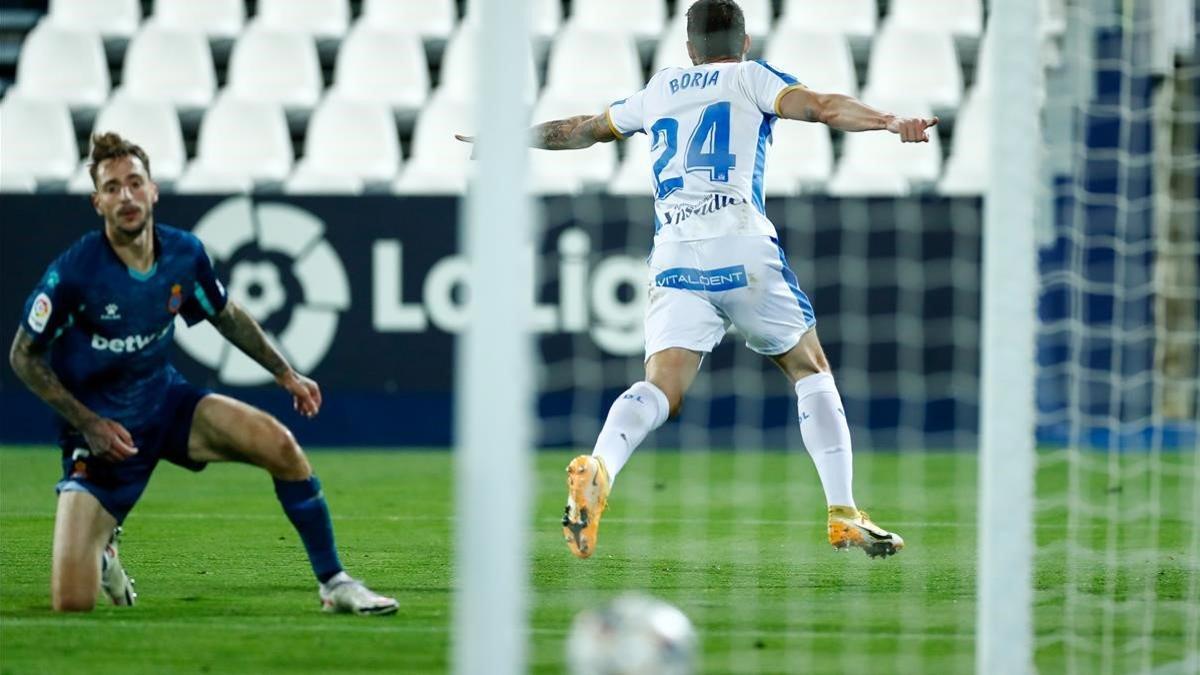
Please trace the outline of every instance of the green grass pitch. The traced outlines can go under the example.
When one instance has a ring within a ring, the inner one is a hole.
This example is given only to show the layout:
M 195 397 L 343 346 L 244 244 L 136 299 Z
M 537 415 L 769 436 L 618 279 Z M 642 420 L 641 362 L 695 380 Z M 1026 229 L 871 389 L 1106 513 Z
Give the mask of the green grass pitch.
M 824 504 L 810 459 L 802 452 L 643 453 L 636 455 L 617 482 L 595 558 L 580 562 L 566 552 L 559 530 L 567 453 L 536 454 L 537 510 L 530 516 L 531 672 L 563 673 L 563 640 L 573 614 L 628 589 L 648 591 L 679 605 L 695 621 L 702 638 L 704 673 L 967 673 L 973 671 L 976 463 L 971 453 L 857 453 L 856 493 L 878 522 L 905 535 L 909 548 L 887 561 L 832 551 L 824 541 Z M 56 615 L 47 608 L 57 454 L 50 448 L 0 448 L 0 673 L 445 672 L 448 666 L 453 578 L 453 461 L 450 452 L 310 451 L 330 502 L 344 562 L 352 573 L 401 600 L 400 614 L 386 618 L 332 616 L 319 613 L 315 587 L 300 545 L 275 501 L 268 477 L 244 466 L 214 465 L 198 476 L 164 464 L 127 522 L 121 557 L 138 584 L 139 606 L 129 609 L 102 604 L 92 615 Z M 1051 497 L 1038 512 L 1038 665 L 1042 673 L 1135 672 L 1181 660 L 1195 644 L 1196 545 L 1195 455 L 1163 455 L 1162 471 L 1145 471 L 1145 456 L 1111 468 L 1084 463 L 1074 472 L 1051 458 L 1039 476 L 1039 494 Z M 1071 483 L 1094 509 L 1071 517 L 1072 545 L 1066 545 L 1065 487 Z M 1160 506 L 1146 513 L 1148 495 Z M 504 500 L 502 485 L 489 498 Z

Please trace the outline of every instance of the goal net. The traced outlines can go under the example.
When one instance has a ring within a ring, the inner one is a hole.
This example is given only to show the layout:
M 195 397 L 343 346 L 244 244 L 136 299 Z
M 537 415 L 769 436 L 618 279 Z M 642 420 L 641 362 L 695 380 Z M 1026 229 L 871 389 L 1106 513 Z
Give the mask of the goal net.
M 1068 1 L 1063 34 L 1047 50 L 1045 217 L 1040 236 L 1040 296 L 1037 356 L 1038 454 L 1034 625 L 1037 663 L 1043 672 L 1086 673 L 1197 672 L 1200 605 L 1197 586 L 1200 547 L 1200 465 L 1197 461 L 1197 356 L 1200 343 L 1197 171 L 1197 85 L 1200 81 L 1194 42 L 1196 18 L 1190 3 Z

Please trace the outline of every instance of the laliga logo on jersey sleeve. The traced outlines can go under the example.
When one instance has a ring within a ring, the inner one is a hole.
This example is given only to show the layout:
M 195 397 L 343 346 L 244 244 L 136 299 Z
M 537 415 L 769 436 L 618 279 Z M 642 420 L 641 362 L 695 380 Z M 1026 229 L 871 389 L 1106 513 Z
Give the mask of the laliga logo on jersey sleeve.
M 306 210 L 287 204 L 272 203 L 254 204 L 250 198 L 236 197 L 223 201 L 203 216 L 192 232 L 201 239 L 217 264 L 230 264 L 228 296 L 266 327 L 268 336 L 300 372 L 313 372 L 328 352 L 337 334 L 339 314 L 350 307 L 350 287 L 343 264 L 332 246 L 323 238 L 325 223 Z M 206 321 L 189 329 L 174 332 L 178 343 L 189 356 L 218 372 L 219 380 L 229 385 L 254 385 L 272 382 L 272 375 L 229 343 Z M 270 330 L 274 323 L 282 323 L 278 329 Z

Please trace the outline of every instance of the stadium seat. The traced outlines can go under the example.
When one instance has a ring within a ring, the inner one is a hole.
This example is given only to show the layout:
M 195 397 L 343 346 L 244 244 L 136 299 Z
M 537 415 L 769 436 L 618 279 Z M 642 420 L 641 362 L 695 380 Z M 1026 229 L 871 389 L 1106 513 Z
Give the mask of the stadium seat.
M 903 179 L 909 187 L 921 189 L 933 185 L 940 175 L 942 155 L 939 137 L 935 129 L 930 129 L 928 143 L 901 143 L 897 135 L 882 131 L 874 131 L 845 134 L 841 159 L 829 186 L 830 193 L 847 194 L 864 194 L 854 191 L 853 183 L 857 180 L 876 189 L 883 189 L 894 184 L 893 176 Z M 891 101 L 871 99 L 867 102 L 875 107 L 902 115 L 921 116 L 931 115 L 928 105 L 916 100 L 901 100 Z M 880 194 L 897 194 L 888 190 Z
M 90 173 L 90 161 L 86 157 L 79 165 L 68 181 L 66 187 L 68 193 L 73 194 L 89 194 L 95 191 L 95 185 Z
M 37 181 L 34 177 L 14 172 L 5 171 L 0 173 L 0 193 L 5 193 L 9 194 L 18 193 L 32 193 L 36 191 L 37 185 Z
M 986 190 L 989 173 L 989 138 L 987 128 L 989 97 L 978 89 L 974 89 L 966 98 L 956 117 L 951 144 L 951 151 L 946 163 L 944 175 L 938 186 L 938 192 L 947 195 L 980 195 Z
M 631 95 L 645 85 L 637 51 L 632 38 L 627 35 L 586 31 L 568 26 L 558 37 L 550 51 L 545 96 L 554 101 L 574 101 L 585 107 L 578 114 L 591 110 L 600 111 L 611 102 Z
M 829 129 L 824 125 L 778 119 L 774 126 L 771 145 L 768 149 L 764 187 L 767 195 L 795 195 L 813 191 L 823 185 L 829 180 L 833 170 L 833 153 Z
M 533 37 L 543 40 L 551 38 L 557 33 L 563 23 L 563 10 L 561 0 L 530 0 L 530 30 Z M 485 0 L 467 0 L 463 23 L 475 26 L 479 20 L 479 6 Z
M 135 33 L 142 18 L 140 0 L 51 0 L 49 4 L 49 18 L 52 24 L 59 28 L 82 31 L 96 31 L 105 37 L 128 38 Z
M 617 153 L 614 143 L 599 143 L 583 150 L 560 151 L 532 150 L 530 163 L 531 189 L 535 194 L 576 194 L 587 188 L 607 185 L 616 173 Z M 555 100 L 545 96 L 534 109 L 533 122 L 565 118 L 579 113 L 573 100 Z
M 240 194 L 252 192 L 254 185 L 253 179 L 245 175 L 237 175 L 214 169 L 210 169 L 193 162 L 174 186 L 174 192 L 182 194 Z
M 436 95 L 460 102 L 474 100 L 479 90 L 477 76 L 479 69 L 478 52 L 482 34 L 477 27 L 464 23 L 454 34 L 447 45 L 442 60 L 440 82 Z M 536 69 L 532 54 L 530 52 L 527 69 L 527 101 L 531 103 L 535 100 L 538 88 Z
M 241 32 L 245 23 L 246 11 L 244 0 L 155 0 L 154 11 L 148 23 L 166 29 L 203 33 L 211 39 L 233 39 Z
M 946 33 L 955 37 L 978 38 L 982 32 L 983 20 L 982 0 L 939 0 L 935 3 L 925 0 L 890 0 L 888 18 L 899 26 L 913 31 Z
M 314 169 L 308 168 L 301 164 L 291 176 L 284 182 L 283 193 L 293 195 L 360 195 L 364 189 L 363 181 L 353 175 L 324 173 Z
M 457 18 L 457 10 L 455 0 L 364 0 L 362 20 L 374 27 L 390 31 L 414 32 L 427 39 L 447 39 L 455 29 Z
M 305 154 L 296 170 L 311 174 L 349 175 L 365 182 L 389 183 L 395 178 L 401 163 L 401 150 L 394 117 L 385 105 L 352 101 L 330 96 L 325 99 L 312 115 L 305 138 Z
M 27 178 L 43 181 L 64 181 L 69 178 L 79 159 L 79 152 L 69 111 L 64 103 L 17 98 L 9 96 L 0 102 L 0 175 L 11 175 L 15 184 L 23 184 Z
M 782 26 L 772 34 L 764 52 L 764 58 L 775 67 L 793 75 L 808 87 L 820 92 L 839 93 L 854 96 L 858 89 L 858 81 L 851 51 L 845 36 L 835 33 L 806 31 L 792 26 Z
M 836 32 L 861 42 L 869 41 L 875 32 L 878 16 L 878 7 L 875 0 L 786 0 L 780 20 L 782 24 L 813 32 Z
M 665 0 L 574 0 L 568 25 L 583 30 L 631 35 L 639 39 L 650 39 L 658 37 L 666 27 L 667 9 Z
M 110 89 L 110 77 L 102 41 L 98 33 L 59 29 L 44 20 L 28 34 L 21 48 L 14 87 L 7 95 L 63 102 L 76 109 L 94 109 L 99 107 L 108 96 Z
M 230 58 L 227 89 L 234 95 L 242 99 L 277 103 L 291 109 L 310 110 L 320 97 L 323 84 L 315 42 L 307 35 L 268 30 L 260 27 L 249 27 L 237 40 Z
M 420 37 L 412 33 L 399 33 L 381 30 L 360 21 L 346 37 L 338 52 L 331 93 L 341 98 L 387 104 L 399 112 L 415 113 L 429 98 L 430 83 L 426 56 Z
M 213 182 L 221 174 L 263 182 L 282 182 L 291 171 L 294 155 L 286 119 L 280 106 L 269 102 L 246 100 L 225 92 L 205 113 L 199 131 L 196 158 L 187 173 L 196 173 L 209 182 Z M 201 180 L 194 175 L 189 181 Z
M 607 189 L 610 194 L 633 196 L 654 196 L 654 183 L 652 175 L 653 156 L 651 152 L 649 139 L 639 134 L 628 139 L 622 144 L 625 155 Z
M 828 195 L 836 197 L 903 197 L 911 194 L 911 185 L 904 177 L 894 173 L 888 173 L 877 171 L 864 170 L 860 172 L 838 171 L 829 182 L 826 188 Z
M 118 92 L 139 98 L 166 101 L 180 108 L 205 108 L 211 103 L 216 92 L 217 80 L 211 50 L 203 34 L 162 28 L 148 25 L 135 36 L 129 45 L 126 53 L 121 87 Z
M 256 22 L 268 29 L 286 32 L 299 32 L 318 39 L 339 39 L 347 33 L 350 21 L 350 8 L 348 0 L 306 0 L 299 2 L 292 0 L 258 0 Z
M 952 112 L 960 103 L 963 87 L 961 70 L 952 38 L 948 34 L 916 31 L 900 27 L 890 20 L 885 22 L 874 42 L 870 57 L 867 80 L 863 94 L 863 98 L 888 99 L 915 99 L 927 102 L 932 108 L 940 113 Z
M 117 95 L 98 114 L 92 132 L 97 133 L 114 131 L 145 149 L 151 160 L 151 174 L 156 181 L 173 182 L 181 175 L 187 158 L 178 116 L 169 102 L 139 99 L 126 95 Z
M 465 190 L 470 169 L 471 146 L 454 139 L 454 133 L 473 135 L 475 128 L 474 109 L 447 98 L 434 97 L 422 112 L 417 122 L 413 136 L 410 157 L 393 187 L 395 192 L 401 194 L 462 194 Z

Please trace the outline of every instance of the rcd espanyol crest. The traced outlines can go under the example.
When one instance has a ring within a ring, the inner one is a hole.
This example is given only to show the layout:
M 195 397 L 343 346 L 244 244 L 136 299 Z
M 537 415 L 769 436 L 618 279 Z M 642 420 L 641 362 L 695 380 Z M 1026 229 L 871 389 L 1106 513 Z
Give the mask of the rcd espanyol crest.
M 297 370 L 312 373 L 327 353 L 336 336 L 340 313 L 350 308 L 350 290 L 344 267 L 333 247 L 324 239 L 324 223 L 308 211 L 285 203 L 256 203 L 243 196 L 223 201 L 204 215 L 193 230 L 209 252 L 219 277 L 228 279 L 228 296 L 256 319 Z M 231 385 L 254 385 L 272 382 L 273 376 L 221 336 L 211 324 L 204 322 L 189 329 L 175 331 L 176 341 L 189 356 L 216 371 L 221 382 Z

